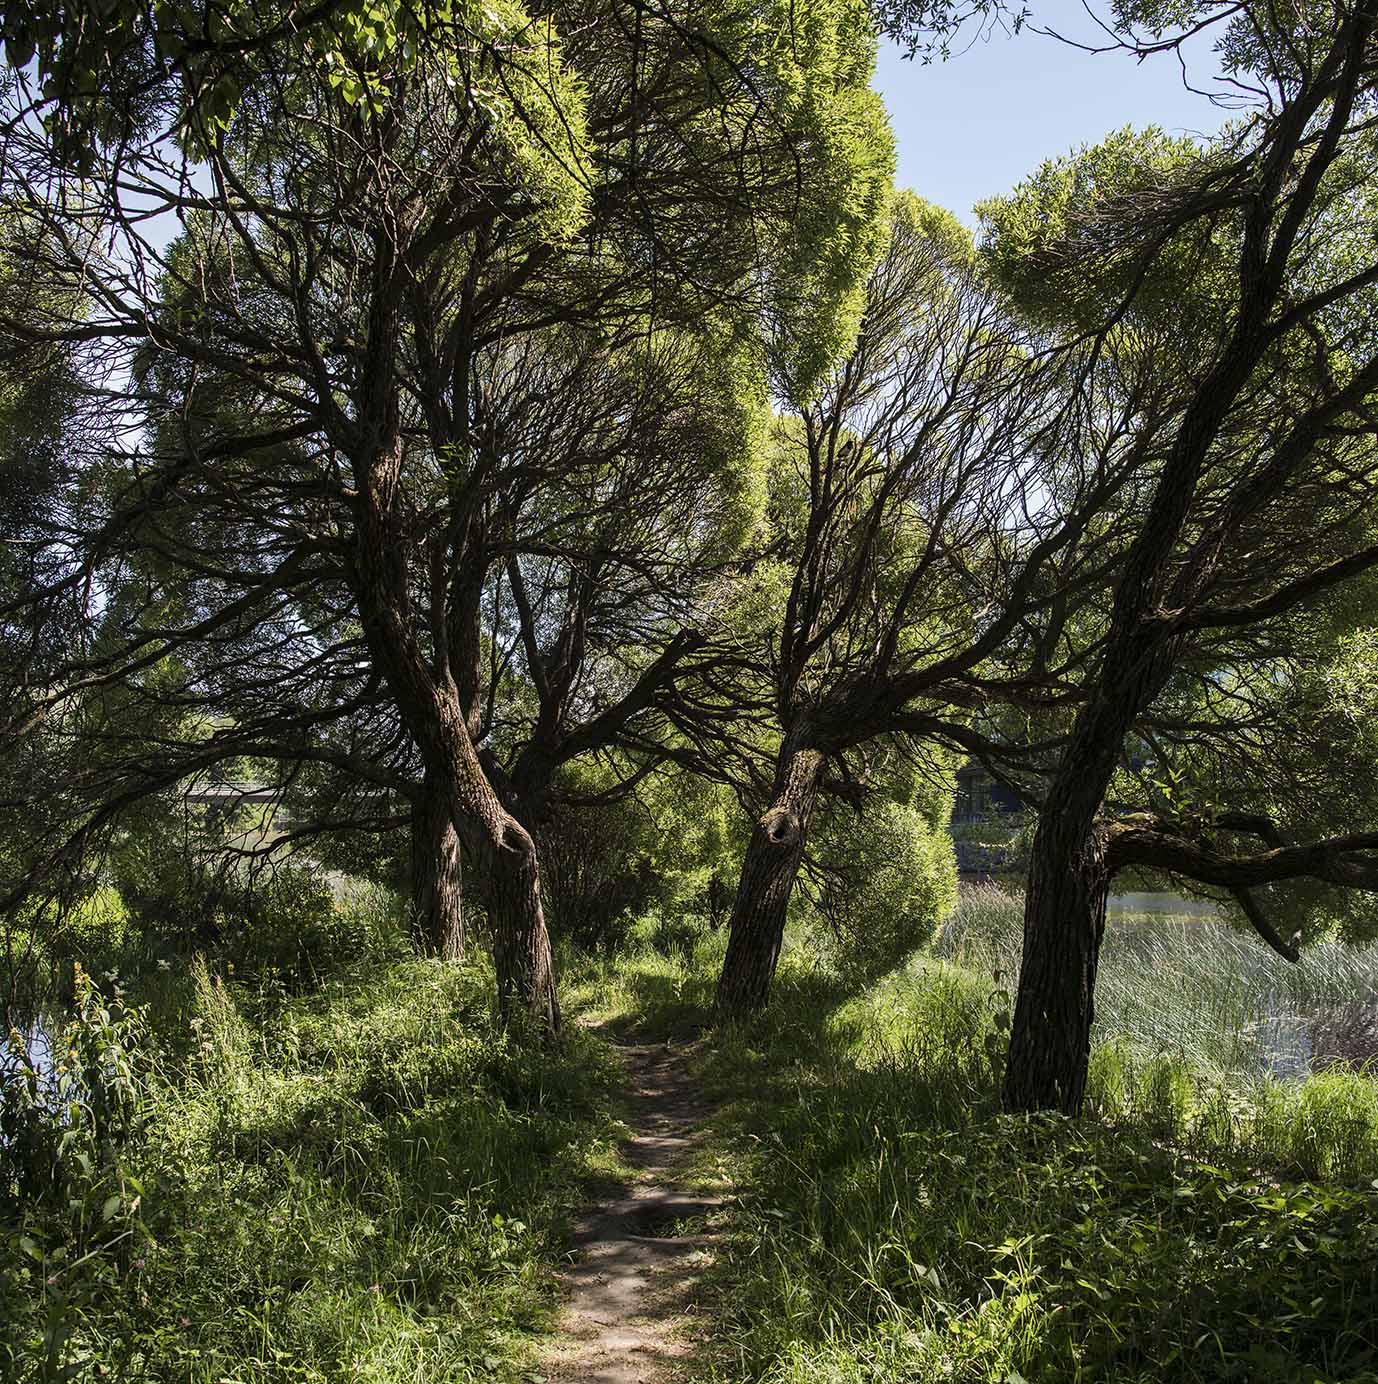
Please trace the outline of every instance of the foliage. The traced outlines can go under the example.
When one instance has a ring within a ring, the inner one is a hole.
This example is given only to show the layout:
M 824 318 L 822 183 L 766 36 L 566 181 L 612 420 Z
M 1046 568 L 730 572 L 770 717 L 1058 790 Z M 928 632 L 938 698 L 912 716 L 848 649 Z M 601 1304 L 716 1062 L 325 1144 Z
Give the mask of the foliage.
M 728 905 L 743 834 L 740 809 L 728 789 L 688 774 L 671 771 L 651 775 L 626 796 L 596 807 L 567 807 L 557 811 L 541 833 L 543 877 L 554 934 L 581 949 L 614 953 L 625 944 L 633 921 L 651 911 L 689 927 L 718 926 Z M 617 787 L 620 771 L 590 764 L 574 766 L 563 777 L 563 788 L 572 795 L 593 796 Z
M 744 1246 L 732 1267 L 741 1296 L 728 1332 L 752 1379 L 1059 1380 L 1355 1380 L 1370 1366 L 1378 1283 L 1372 1263 L 1374 1192 L 1262 1179 L 1245 1167 L 1204 1164 L 1162 1151 L 1145 1136 L 1047 1117 L 988 1115 L 930 1123 L 932 1075 L 903 1061 L 834 1082 L 793 1105 L 753 1160 L 754 1195 L 744 1215 Z
M 822 816 L 811 836 L 810 852 L 821 886 L 812 903 L 824 926 L 825 951 L 839 969 L 866 981 L 893 968 L 915 951 L 928 947 L 957 899 L 957 867 L 951 839 L 941 825 L 936 827 L 918 805 L 881 797 L 858 815 L 844 808 Z
M 386 958 L 396 945 L 395 928 L 380 909 L 365 906 L 364 899 L 385 899 L 386 890 L 353 884 L 357 899 L 343 907 L 324 873 L 315 865 L 270 862 L 253 869 L 223 849 L 236 830 L 212 814 L 196 817 L 185 811 L 178 831 L 158 822 L 156 799 L 126 828 L 112 856 L 111 875 L 127 920 L 115 939 L 108 911 L 86 941 L 125 968 L 165 957 L 207 951 L 257 985 L 302 990 L 319 983 L 327 974 L 366 961 Z M 65 928 L 66 948 L 84 956 L 82 933 Z M 258 844 L 262 828 L 250 823 L 242 839 Z
M 337 979 L 307 1000 L 266 997 L 199 964 L 165 979 L 181 997 L 176 1017 L 155 1034 L 121 1162 L 128 1186 L 143 1192 L 102 1216 L 40 1201 L 7 1202 L 0 1223 L 7 1253 L 0 1261 L 0 1371 L 17 1382 L 109 1377 L 177 1381 L 489 1380 L 519 1378 L 530 1333 L 546 1319 L 553 1297 L 552 1273 L 575 1180 L 606 1132 L 606 1063 L 587 1040 L 544 1053 L 517 1036 L 493 1036 L 484 974 L 430 962 L 374 967 L 366 979 Z M 84 1058 L 82 1081 L 96 1069 Z
M 981 254 L 993 273 L 1037 317 L 1090 329 L 1110 318 L 1123 302 L 1132 300 L 1134 322 L 1177 320 L 1180 330 L 1192 319 L 1178 316 L 1188 302 L 1196 312 L 1219 311 L 1224 237 L 1217 229 L 1183 231 L 1156 250 L 1147 281 L 1144 227 L 1134 219 L 1135 206 L 1184 196 L 1212 172 L 1211 151 L 1193 139 L 1153 128 L 1117 130 L 1096 145 L 1048 161 L 1006 195 L 982 202 L 977 209 L 982 225 Z
M 68 1022 L 52 1034 L 37 1026 L 28 1034 L 10 1033 L 0 1075 L 0 1182 L 8 1195 L 40 1205 L 64 1205 L 74 1210 L 90 1199 L 94 1188 L 121 1183 L 120 1154 L 141 1130 L 143 1075 L 140 1050 L 145 1041 L 144 1016 L 140 1008 L 128 1005 L 118 985 L 107 999 L 81 965 L 76 966 L 73 1004 Z M 117 1190 L 102 1219 L 109 1222 L 121 1198 Z

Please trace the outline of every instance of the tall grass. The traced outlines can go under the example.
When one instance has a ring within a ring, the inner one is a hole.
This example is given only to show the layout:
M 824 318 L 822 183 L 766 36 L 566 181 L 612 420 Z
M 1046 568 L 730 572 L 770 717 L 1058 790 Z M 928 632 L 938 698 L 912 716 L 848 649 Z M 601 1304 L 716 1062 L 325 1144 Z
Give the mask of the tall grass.
M 55 1196 L 36 1196 L 0 1211 L 0 1378 L 17 1381 L 113 1378 L 208 1384 L 224 1381 L 409 1382 L 526 1379 L 535 1336 L 547 1324 L 555 1301 L 553 1269 L 564 1249 L 566 1214 L 586 1170 L 606 1155 L 612 1070 L 601 1045 L 575 1032 L 557 1051 L 496 1031 L 490 1011 L 491 976 L 480 968 L 404 960 L 333 978 L 309 995 L 239 983 L 203 963 L 160 975 L 160 1025 L 143 1046 L 139 1133 L 89 1176 L 70 1168 Z
M 1097 1037 L 1127 1039 L 1155 1051 L 1170 1051 L 1197 1065 L 1228 1073 L 1252 1075 L 1271 1070 L 1300 1075 L 1306 1059 L 1298 1027 L 1304 1020 L 1357 1000 L 1378 1000 L 1378 946 L 1355 948 L 1327 940 L 1308 948 L 1300 964 L 1287 963 L 1248 933 L 1200 916 L 1111 917 L 1101 955 L 1096 994 Z M 940 939 L 939 954 L 983 975 L 998 973 L 1010 983 L 1017 974 L 1022 933 L 1022 897 L 987 885 L 966 888 Z
M 993 891 L 966 897 L 936 956 L 921 956 L 860 993 L 812 962 L 807 947 L 786 951 L 768 1014 L 699 1046 L 702 1081 L 728 1103 L 714 1120 L 742 1193 L 717 1270 L 718 1316 L 712 1360 L 694 1376 L 732 1384 L 890 1384 L 1235 1381 L 1245 1384 L 1361 1384 L 1378 1376 L 1378 1082 L 1338 1067 L 1297 1082 L 1270 1076 L 1252 1025 L 1268 1005 L 1279 970 L 1215 924 L 1170 924 L 1155 938 L 1143 926 L 1115 924 L 1108 947 L 1087 1118 L 1007 1116 L 999 1108 L 1005 1028 L 1020 931 L 1018 903 Z M 711 942 L 688 954 L 643 950 L 600 978 L 584 972 L 581 996 L 609 1020 L 660 1034 L 703 1031 L 721 949 Z M 1346 986 L 1365 983 L 1367 957 L 1338 957 L 1350 970 L 1295 979 L 1287 1003 L 1353 996 Z M 1211 966 L 1227 969 L 1209 994 Z
M 1366 1005 L 1378 1011 L 1378 946 L 1357 949 L 1326 941 L 1308 949 L 1300 966 L 1286 963 L 1250 935 L 1208 918 L 1130 917 L 1109 920 L 1097 979 L 1095 1032 L 1088 1097 L 1091 1112 L 1116 1124 L 1132 1123 L 1201 1155 L 1238 1154 L 1302 1175 L 1354 1180 L 1378 1174 L 1378 1083 L 1363 1064 L 1330 1064 L 1334 1017 Z M 1022 933 L 1022 899 L 989 885 L 967 889 L 940 942 L 940 953 L 969 970 L 1013 987 Z

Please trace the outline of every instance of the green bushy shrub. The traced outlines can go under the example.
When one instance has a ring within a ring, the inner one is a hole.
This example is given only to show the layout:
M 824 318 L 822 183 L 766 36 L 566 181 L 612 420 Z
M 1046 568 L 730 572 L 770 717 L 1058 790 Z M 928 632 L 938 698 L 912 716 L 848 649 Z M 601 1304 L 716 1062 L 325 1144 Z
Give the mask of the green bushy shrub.
M 139 816 L 128 823 L 109 859 L 110 880 L 123 902 L 133 928 L 150 951 L 191 950 L 220 942 L 219 915 L 236 908 L 245 890 L 241 876 L 213 849 L 224 840 L 225 828 L 218 816 L 195 813 L 176 804 L 151 799 Z
M 395 927 L 376 903 L 389 892 L 375 885 L 340 901 L 322 869 L 288 863 L 250 871 L 219 853 L 227 827 L 213 817 L 182 824 L 149 820 L 134 824 L 111 856 L 112 894 L 120 900 L 121 918 L 118 940 L 108 922 L 104 934 L 87 939 L 86 955 L 107 955 L 126 971 L 135 963 L 204 951 L 268 985 L 298 991 L 316 984 L 333 971 L 390 952 L 395 946 Z
M 370 897 L 338 901 L 329 883 L 316 871 L 286 867 L 222 907 L 215 919 L 216 934 L 222 939 L 221 951 L 242 975 L 298 992 L 317 984 L 329 974 L 384 954 L 397 937 L 389 938 L 388 921 Z
M 810 836 L 813 890 L 805 880 L 799 912 L 810 908 L 823 925 L 818 931 L 823 952 L 839 972 L 865 983 L 892 969 L 913 952 L 930 946 L 957 901 L 957 868 L 951 839 L 941 826 L 935 826 L 918 806 L 879 798 L 859 816 L 844 808 L 824 814 Z
M 730 791 L 681 772 L 667 772 L 649 777 L 629 796 L 598 808 L 559 808 L 541 830 L 542 879 L 552 933 L 579 950 L 613 955 L 628 946 L 635 921 L 652 914 L 687 944 L 689 934 L 710 931 L 726 920 L 746 837 L 742 815 Z M 606 767 L 591 765 L 567 772 L 565 790 L 590 795 L 607 790 L 614 781 Z

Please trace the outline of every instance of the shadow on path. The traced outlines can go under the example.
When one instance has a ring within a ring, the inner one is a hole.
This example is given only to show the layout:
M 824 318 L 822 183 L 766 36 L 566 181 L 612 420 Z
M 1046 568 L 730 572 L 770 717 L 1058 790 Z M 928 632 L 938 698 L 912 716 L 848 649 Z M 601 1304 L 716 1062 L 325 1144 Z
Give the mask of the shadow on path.
M 716 1239 L 707 1221 L 722 1205 L 721 1198 L 686 1192 L 676 1177 L 696 1146 L 713 1111 L 688 1073 L 685 1048 L 662 1044 L 620 1044 L 619 1049 L 628 1076 L 631 1135 L 621 1153 L 637 1173 L 621 1198 L 585 1209 L 575 1223 L 575 1262 L 561 1275 L 566 1297 L 557 1342 L 545 1362 L 543 1378 L 563 1384 L 661 1384 L 684 1377 L 691 1347 L 685 1336 L 696 1307 L 696 1287 Z

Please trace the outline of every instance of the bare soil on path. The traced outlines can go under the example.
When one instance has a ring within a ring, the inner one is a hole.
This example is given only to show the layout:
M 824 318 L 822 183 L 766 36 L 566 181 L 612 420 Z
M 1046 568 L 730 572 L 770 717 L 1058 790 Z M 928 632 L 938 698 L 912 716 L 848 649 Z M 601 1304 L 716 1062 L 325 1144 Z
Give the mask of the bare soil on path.
M 692 1378 L 691 1350 L 698 1281 L 711 1258 L 714 1235 L 706 1221 L 722 1206 L 722 1198 L 684 1189 L 683 1172 L 713 1113 L 689 1073 L 684 1046 L 627 1043 L 618 1046 L 628 1076 L 631 1135 L 621 1152 L 635 1174 L 619 1198 L 585 1208 L 575 1223 L 575 1262 L 561 1275 L 566 1298 L 557 1341 L 542 1366 L 542 1378 L 562 1384 L 680 1384 Z

